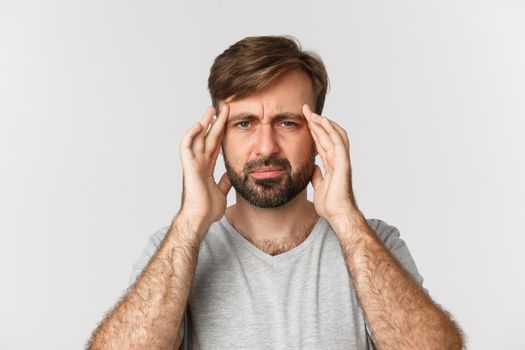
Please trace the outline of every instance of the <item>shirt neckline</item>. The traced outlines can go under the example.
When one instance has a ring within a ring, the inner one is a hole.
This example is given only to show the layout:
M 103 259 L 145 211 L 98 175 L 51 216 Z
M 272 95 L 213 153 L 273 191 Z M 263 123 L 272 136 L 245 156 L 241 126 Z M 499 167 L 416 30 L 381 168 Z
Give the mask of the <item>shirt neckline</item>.
M 257 247 L 242 235 L 229 221 L 224 214 L 220 221 L 220 222 L 226 229 L 227 232 L 231 233 L 231 237 L 240 245 L 259 258 L 269 263 L 273 264 L 273 263 L 285 261 L 299 254 L 314 242 L 316 238 L 320 236 L 327 228 L 327 223 L 325 219 L 320 216 L 314 226 L 307 238 L 299 245 L 283 253 L 276 255 L 271 255 L 263 251 Z

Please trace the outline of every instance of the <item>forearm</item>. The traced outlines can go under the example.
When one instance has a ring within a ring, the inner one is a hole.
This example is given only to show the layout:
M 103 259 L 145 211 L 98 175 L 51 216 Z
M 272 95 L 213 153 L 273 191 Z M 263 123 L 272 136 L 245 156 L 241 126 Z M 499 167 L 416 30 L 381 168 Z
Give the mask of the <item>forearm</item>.
M 190 290 L 192 280 L 197 262 L 200 233 L 194 231 L 207 229 L 207 227 L 192 226 L 192 221 L 178 215 L 174 220 L 164 240 L 151 260 L 133 286 L 95 331 L 89 343 L 88 348 L 93 350 L 104 349 L 174 349 L 180 342 L 178 335 Z
M 338 221 L 334 227 L 341 243 L 348 269 L 351 275 L 370 327 L 374 343 L 378 349 L 462 349 L 462 339 L 461 332 L 446 312 L 436 305 L 408 274 L 396 259 L 383 245 L 377 236 L 368 226 L 365 218 L 361 215 L 351 215 L 348 219 Z

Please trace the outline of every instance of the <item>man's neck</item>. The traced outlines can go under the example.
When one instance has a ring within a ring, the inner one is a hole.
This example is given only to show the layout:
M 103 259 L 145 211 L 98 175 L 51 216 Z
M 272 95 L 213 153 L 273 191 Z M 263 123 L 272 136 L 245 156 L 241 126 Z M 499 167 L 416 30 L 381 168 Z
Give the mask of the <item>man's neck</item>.
M 315 211 L 313 203 L 306 199 L 306 189 L 289 202 L 277 208 L 261 208 L 255 207 L 247 202 L 237 193 L 237 203 L 226 209 L 225 215 L 228 220 L 244 237 L 261 250 L 271 255 L 276 255 L 287 251 L 299 245 L 308 237 L 319 217 Z

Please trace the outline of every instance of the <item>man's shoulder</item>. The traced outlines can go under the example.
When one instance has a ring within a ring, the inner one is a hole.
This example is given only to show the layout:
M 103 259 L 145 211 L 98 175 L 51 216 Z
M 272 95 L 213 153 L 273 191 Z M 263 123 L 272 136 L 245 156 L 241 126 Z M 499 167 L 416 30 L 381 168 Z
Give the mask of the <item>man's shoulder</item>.
M 400 236 L 400 232 L 397 227 L 383 220 L 372 218 L 374 219 L 367 219 L 368 225 L 376 234 L 380 239 L 384 245 L 397 259 L 401 264 L 411 275 L 420 286 L 422 287 L 423 279 L 418 270 L 406 243 Z M 424 287 L 423 289 L 427 294 L 428 292 Z
M 392 248 L 392 244 L 394 244 L 400 237 L 400 232 L 397 227 L 381 219 L 373 218 L 366 218 L 368 225 L 375 233 L 379 238 L 387 247 Z
M 160 228 L 152 234 L 151 235 L 149 239 L 150 239 L 150 243 L 151 243 L 157 247 L 160 246 L 161 243 L 169 230 L 171 226 L 172 225 L 167 225 Z

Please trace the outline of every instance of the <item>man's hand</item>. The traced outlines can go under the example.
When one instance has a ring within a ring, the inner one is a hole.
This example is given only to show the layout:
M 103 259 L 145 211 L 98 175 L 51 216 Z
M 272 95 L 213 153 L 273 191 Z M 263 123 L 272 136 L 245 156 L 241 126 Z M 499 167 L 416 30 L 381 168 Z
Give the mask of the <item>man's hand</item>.
M 419 287 L 368 226 L 364 217 L 357 207 L 352 190 L 349 144 L 346 132 L 334 122 L 311 112 L 307 105 L 303 105 L 303 111 L 325 169 L 325 177 L 321 175 L 320 169 L 316 166 L 312 179 L 314 190 L 314 203 L 317 213 L 329 221 L 340 241 L 345 260 L 370 327 L 375 347 L 379 349 L 461 349 L 463 343 L 461 331 L 448 314 L 437 305 Z
M 349 151 L 349 143 L 346 131 L 336 123 L 311 111 L 306 103 L 303 107 L 303 111 L 318 152 L 322 160 L 325 171 L 324 178 L 321 172 L 320 168 L 316 165 L 312 179 L 312 183 L 314 190 L 314 205 L 318 214 L 326 219 L 331 223 L 348 218 L 349 215 L 361 215 L 357 206 L 353 193 L 351 175 L 351 165 Z
M 224 103 L 220 115 L 214 120 L 215 108 L 209 107 L 201 121 L 197 123 L 185 133 L 180 145 L 180 153 L 183 169 L 183 188 L 180 214 L 192 220 L 201 220 L 206 227 L 213 222 L 219 220 L 225 212 L 227 201 L 227 194 L 232 186 L 227 175 L 223 174 L 218 184 L 214 178 L 214 171 L 220 148 L 226 122 L 229 115 L 229 106 Z
M 179 335 L 183 325 L 183 317 L 187 304 L 198 258 L 199 246 L 210 224 L 222 216 L 226 207 L 226 195 L 231 187 L 229 180 L 225 173 L 218 185 L 212 176 L 219 151 L 224 128 L 229 112 L 226 104 L 216 121 L 212 120 L 216 111 L 210 106 L 201 121 L 187 131 L 180 145 L 180 153 L 184 174 L 182 207 L 157 250 L 127 293 L 115 306 L 94 332 L 87 346 L 89 350 L 114 349 L 171 349 L 180 348 L 182 341 Z

